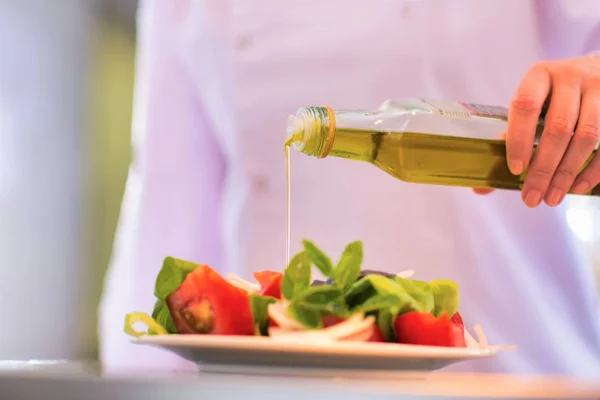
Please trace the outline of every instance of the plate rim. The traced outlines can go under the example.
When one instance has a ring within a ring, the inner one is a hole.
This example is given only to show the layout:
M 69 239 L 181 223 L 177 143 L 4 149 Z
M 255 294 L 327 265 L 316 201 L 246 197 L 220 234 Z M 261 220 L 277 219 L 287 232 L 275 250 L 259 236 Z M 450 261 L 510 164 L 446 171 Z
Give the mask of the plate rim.
M 453 359 L 473 359 L 494 357 L 499 350 L 492 347 L 480 348 L 468 348 L 427 346 L 391 343 L 355 342 L 342 341 L 322 343 L 293 342 L 274 340 L 267 337 L 187 334 L 162 335 L 144 336 L 130 339 L 132 343 L 152 346 L 220 350 L 237 350 L 259 352 L 303 354 L 314 354 L 345 357 L 367 357 L 402 358 Z

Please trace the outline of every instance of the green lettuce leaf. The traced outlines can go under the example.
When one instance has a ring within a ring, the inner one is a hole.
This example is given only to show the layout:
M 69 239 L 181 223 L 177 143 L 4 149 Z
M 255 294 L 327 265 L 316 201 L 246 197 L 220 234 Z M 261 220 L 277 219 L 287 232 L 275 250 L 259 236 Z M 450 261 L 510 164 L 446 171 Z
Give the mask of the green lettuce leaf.
M 163 262 L 163 265 L 156 279 L 154 293 L 157 299 L 151 316 L 166 329 L 168 333 L 178 333 L 169 310 L 165 301 L 166 297 L 179 288 L 189 273 L 191 273 L 199 264 L 171 257 L 166 257 Z
M 163 265 L 156 279 L 154 293 L 157 298 L 163 300 L 170 294 L 176 290 L 182 284 L 188 273 L 192 272 L 199 264 L 171 257 L 166 257 L 163 262 Z
M 430 284 L 433 294 L 435 307 L 433 312 L 436 317 L 446 314 L 451 317 L 459 310 L 459 291 L 458 284 L 450 280 L 437 280 L 432 280 Z

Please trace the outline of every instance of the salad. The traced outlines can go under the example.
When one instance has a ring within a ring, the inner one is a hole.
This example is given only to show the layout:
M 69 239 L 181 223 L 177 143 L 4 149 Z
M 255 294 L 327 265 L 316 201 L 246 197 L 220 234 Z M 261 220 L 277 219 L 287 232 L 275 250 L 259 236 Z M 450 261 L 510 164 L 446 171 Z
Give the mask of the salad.
M 176 334 L 194 334 L 268 336 L 273 340 L 312 341 L 326 341 L 349 340 L 367 342 L 391 342 L 416 345 L 453 347 L 488 346 L 482 329 L 475 326 L 478 342 L 466 330 L 459 310 L 459 286 L 451 280 L 435 280 L 428 282 L 410 279 L 414 271 L 407 271 L 394 275 L 376 271 L 362 270 L 363 246 L 361 240 L 348 244 L 336 264 L 310 240 L 303 240 L 303 250 L 293 257 L 283 273 L 267 270 L 254 273 L 255 283 L 230 274 L 226 279 L 210 267 L 170 257 L 166 258 L 156 280 L 154 291 L 156 302 L 151 316 L 142 312 L 129 313 L 125 319 L 125 332 L 132 336 Z M 328 279 L 314 282 L 311 277 L 314 266 Z M 145 331 L 139 331 L 133 326 L 141 322 L 148 326 Z

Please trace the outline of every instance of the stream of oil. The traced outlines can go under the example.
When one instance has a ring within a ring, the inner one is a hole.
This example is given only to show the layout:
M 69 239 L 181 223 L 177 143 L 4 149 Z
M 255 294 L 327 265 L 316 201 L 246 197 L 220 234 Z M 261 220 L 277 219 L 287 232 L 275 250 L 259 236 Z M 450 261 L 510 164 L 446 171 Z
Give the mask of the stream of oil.
M 286 184 L 286 228 L 287 226 L 286 235 L 286 265 L 288 265 L 290 261 L 290 252 L 291 230 L 291 214 L 290 210 L 291 204 L 291 191 L 290 168 L 290 148 L 293 141 L 292 137 L 288 138 L 284 144 L 285 156 Z

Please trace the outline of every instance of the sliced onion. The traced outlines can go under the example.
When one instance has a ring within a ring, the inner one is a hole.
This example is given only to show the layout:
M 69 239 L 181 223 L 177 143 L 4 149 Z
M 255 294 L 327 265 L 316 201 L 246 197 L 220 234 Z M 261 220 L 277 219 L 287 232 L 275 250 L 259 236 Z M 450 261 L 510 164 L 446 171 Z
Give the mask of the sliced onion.
M 261 288 L 260 285 L 247 281 L 240 277 L 230 272 L 227 277 L 228 282 L 237 287 L 247 292 L 254 293 L 259 292 Z
M 373 326 L 375 319 L 373 316 L 366 317 L 366 319 L 362 313 L 358 313 L 337 324 L 322 330 L 324 334 L 338 340 L 363 331 Z
M 407 279 L 411 277 L 415 274 L 415 270 L 411 270 L 413 269 L 409 270 L 402 271 L 396 274 L 396 276 L 402 278 Z
M 477 343 L 478 341 L 480 347 L 488 347 L 489 345 L 487 338 L 483 329 L 480 324 L 475 324 L 477 325 L 474 325 L 473 329 L 477 337 Z
M 273 328 L 269 329 L 269 334 L 274 340 L 313 341 L 327 342 L 328 341 L 342 340 L 365 341 L 371 337 L 374 328 L 375 318 L 371 316 L 365 318 L 363 314 L 356 314 L 337 324 L 324 329 L 316 330 L 291 331 L 283 329 Z
M 335 340 L 328 336 L 321 334 L 323 333 L 319 330 L 291 331 L 287 331 L 280 328 L 274 327 L 270 327 L 268 331 L 269 335 L 273 340 L 286 341 L 291 341 L 296 342 L 303 341 L 313 343 L 320 342 L 331 342 Z
M 275 321 L 281 330 L 285 331 L 298 331 L 307 330 L 304 326 L 292 318 L 287 315 L 287 304 L 281 302 L 269 304 L 268 309 L 268 313 L 269 317 Z
M 373 335 L 375 329 L 375 325 L 373 324 L 368 328 L 362 331 L 344 338 L 341 340 L 348 341 L 357 341 L 361 342 L 368 341 Z
M 467 348 L 479 348 L 481 347 L 478 341 L 470 334 L 466 328 L 464 328 L 464 332 L 465 342 Z
M 467 348 L 489 349 L 494 350 L 512 350 L 516 349 L 517 345 L 490 345 L 488 341 L 487 337 L 481 325 L 477 324 L 472 327 L 477 337 L 477 340 L 470 335 L 466 328 L 464 329 L 465 339 L 466 344 Z

